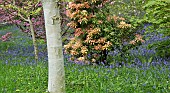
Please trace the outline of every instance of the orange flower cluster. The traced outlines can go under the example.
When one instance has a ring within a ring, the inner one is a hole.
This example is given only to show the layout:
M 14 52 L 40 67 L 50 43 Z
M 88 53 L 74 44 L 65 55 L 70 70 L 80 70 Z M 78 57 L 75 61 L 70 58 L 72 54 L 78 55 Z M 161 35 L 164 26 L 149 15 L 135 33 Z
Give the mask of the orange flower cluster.
M 80 57 L 76 59 L 79 61 L 85 61 L 85 57 Z
M 82 43 L 81 40 L 74 38 L 72 38 L 68 44 L 64 45 L 64 47 L 68 53 L 67 49 L 68 50 L 71 49 L 76 51 L 78 49 L 81 47 L 82 47 Z
M 76 15 L 80 13 L 80 11 L 71 12 L 70 10 L 66 10 L 66 15 L 72 19 L 76 17 Z
M 86 22 L 91 18 L 95 16 L 92 14 L 87 14 L 89 13 L 85 10 L 83 10 L 84 11 L 81 11 L 79 15 L 77 15 L 78 21 L 81 25 L 82 22 L 88 23 Z
M 139 42 L 144 42 L 146 41 L 141 38 L 143 38 L 140 34 L 136 34 L 135 36 L 135 40 L 130 41 L 129 44 L 133 44 L 134 45 Z
M 83 34 L 84 34 L 84 33 L 81 28 L 76 28 L 75 31 L 74 35 L 77 37 Z
M 75 50 L 70 50 L 70 54 L 73 55 L 78 55 L 78 52 Z
M 93 14 L 88 14 L 87 10 L 86 9 L 90 8 L 90 6 L 88 2 L 78 3 L 78 4 L 71 2 L 68 4 L 68 6 L 70 9 L 71 10 L 67 10 L 66 13 L 67 16 L 72 19 L 78 19 L 78 21 L 77 22 L 81 24 L 83 22 L 87 23 L 88 19 L 92 18 L 93 16 L 94 18 Z
M 87 36 L 85 42 L 85 43 L 89 43 L 90 45 L 94 45 L 95 42 L 96 44 L 96 40 L 92 39 L 94 35 L 96 35 L 100 33 L 100 28 L 93 28 L 95 29 L 89 28 L 91 29 L 87 30 Z
M 108 40 L 105 44 L 104 42 L 104 45 L 100 44 L 98 44 L 95 46 L 94 47 L 95 50 L 106 50 L 113 44 L 109 41 Z
M 95 3 L 100 0 L 92 0 L 92 3 Z
M 107 17 L 107 21 L 109 21 L 109 22 L 113 19 L 116 24 L 118 20 L 124 21 L 125 19 L 125 18 L 117 16 L 109 16 Z
M 76 50 L 82 46 L 82 45 L 81 41 L 76 41 L 78 42 L 74 42 L 76 43 L 72 45 L 72 49 Z
M 106 38 L 102 37 L 100 38 L 95 42 L 98 43 L 105 43 L 106 42 Z
M 87 56 L 88 50 L 86 46 L 83 46 L 82 41 L 79 39 L 75 38 L 71 38 L 69 43 L 65 45 L 64 44 L 65 52 L 71 54 L 72 56 L 71 60 L 72 59 L 76 59 L 73 57 L 77 55 L 81 55 L 84 57 L 79 57 L 78 60 L 81 61 L 85 60 L 86 56 L 85 58 L 86 54 Z
M 126 22 L 122 21 L 121 21 L 119 25 L 116 27 L 124 29 L 132 27 L 131 26 L 131 24 L 127 24 Z
M 86 58 L 88 50 L 86 46 L 82 46 L 81 49 L 82 56 L 76 59 L 79 61 L 80 61 L 87 62 L 85 61 L 87 57 Z M 79 52 L 79 54 L 80 54 L 80 53 Z
M 88 51 L 87 47 L 86 46 L 82 46 L 84 47 L 81 47 L 81 53 L 84 55 L 86 55 Z
M 92 36 L 97 34 L 101 31 L 100 28 L 93 28 L 95 29 L 91 29 L 87 31 L 89 36 L 92 37 Z
M 87 2 L 77 4 L 72 2 L 69 2 L 68 6 L 70 9 L 74 9 L 78 10 L 84 8 L 88 8 L 86 9 L 90 8 L 89 3 Z
M 66 25 L 72 28 L 76 28 L 77 27 L 77 23 L 73 21 L 72 21 Z
M 113 18 L 116 24 L 118 20 L 122 20 L 123 22 L 125 19 L 126 18 L 115 16 L 113 16 Z

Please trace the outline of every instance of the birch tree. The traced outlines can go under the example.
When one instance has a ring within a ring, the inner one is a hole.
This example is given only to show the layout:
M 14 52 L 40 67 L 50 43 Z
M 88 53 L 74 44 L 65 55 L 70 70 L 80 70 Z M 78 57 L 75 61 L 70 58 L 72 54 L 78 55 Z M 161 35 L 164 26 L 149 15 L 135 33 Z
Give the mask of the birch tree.
M 61 32 L 60 23 L 60 19 L 59 8 L 57 4 L 57 2 L 60 0 L 42 0 L 43 6 L 44 15 L 45 21 L 46 35 L 47 41 L 48 59 L 48 92 L 53 93 L 65 93 L 65 81 L 64 76 L 65 78 L 64 69 L 64 64 L 62 48 L 62 41 L 60 33 Z

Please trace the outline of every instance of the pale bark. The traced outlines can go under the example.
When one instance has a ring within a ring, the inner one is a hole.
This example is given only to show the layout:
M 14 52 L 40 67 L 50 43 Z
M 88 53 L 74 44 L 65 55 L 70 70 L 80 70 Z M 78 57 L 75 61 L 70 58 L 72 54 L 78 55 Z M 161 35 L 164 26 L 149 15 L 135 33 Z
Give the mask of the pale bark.
M 33 24 L 30 18 L 31 17 L 28 17 L 28 21 L 30 25 L 30 29 L 33 42 L 34 50 L 35 58 L 35 62 L 39 61 L 38 60 L 38 46 L 36 42 L 35 33 L 33 26 Z
M 59 16 L 60 18 L 59 10 L 59 6 L 58 8 L 57 3 L 55 2 L 59 0 L 42 0 L 44 13 L 45 20 L 46 36 L 47 40 L 48 58 L 48 92 L 53 93 L 65 93 L 65 81 L 64 62 L 62 48 L 62 41 L 60 33 L 61 31 L 60 25 L 60 21 Z

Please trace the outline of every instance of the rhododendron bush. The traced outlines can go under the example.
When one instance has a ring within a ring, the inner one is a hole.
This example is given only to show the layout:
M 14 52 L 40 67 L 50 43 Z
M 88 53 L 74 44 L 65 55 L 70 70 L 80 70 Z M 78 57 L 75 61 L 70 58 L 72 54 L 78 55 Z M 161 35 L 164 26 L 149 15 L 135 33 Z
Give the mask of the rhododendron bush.
M 65 50 L 66 53 L 71 54 L 71 58 L 70 59 L 75 61 L 76 62 L 95 63 L 99 64 L 99 63 L 103 62 L 104 64 L 108 64 L 107 60 L 108 54 L 110 51 L 114 51 L 116 49 L 120 50 L 121 55 L 134 46 L 145 41 L 141 38 L 143 37 L 135 31 L 133 25 L 128 23 L 129 21 L 123 17 L 122 16 L 118 16 L 110 13 L 108 7 L 106 6 L 112 5 L 112 1 L 111 3 L 110 0 L 73 0 L 75 1 L 68 4 L 68 8 L 66 12 L 67 16 L 69 17 L 71 21 L 66 25 L 70 27 L 74 30 L 74 35 L 70 38 L 68 44 L 64 45 Z

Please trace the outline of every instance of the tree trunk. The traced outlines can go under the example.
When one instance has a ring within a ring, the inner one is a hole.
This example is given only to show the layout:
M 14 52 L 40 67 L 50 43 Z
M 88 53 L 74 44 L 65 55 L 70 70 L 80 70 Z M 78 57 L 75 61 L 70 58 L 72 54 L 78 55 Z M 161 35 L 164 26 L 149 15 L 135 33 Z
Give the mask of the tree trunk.
M 53 93 L 65 93 L 65 80 L 64 63 L 62 47 L 62 41 L 60 33 L 61 31 L 60 24 L 60 20 L 59 7 L 57 5 L 56 1 L 59 1 L 57 0 L 42 0 L 44 13 L 45 22 L 46 34 L 47 40 L 48 58 L 48 92 Z
M 28 21 L 30 25 L 30 29 L 33 42 L 34 49 L 35 59 L 36 64 L 38 60 L 38 46 L 36 42 L 35 34 L 32 21 L 31 21 L 30 17 L 28 17 Z

